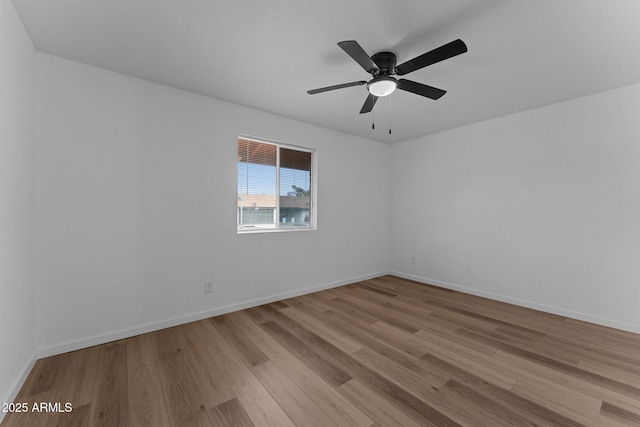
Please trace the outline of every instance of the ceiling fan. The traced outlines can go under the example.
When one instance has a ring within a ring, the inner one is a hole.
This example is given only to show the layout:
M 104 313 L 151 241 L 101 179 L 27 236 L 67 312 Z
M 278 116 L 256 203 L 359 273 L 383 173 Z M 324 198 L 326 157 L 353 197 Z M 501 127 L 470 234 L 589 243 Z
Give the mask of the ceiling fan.
M 447 91 L 406 79 L 397 79 L 392 76 L 402 76 L 425 67 L 461 54 L 467 52 L 467 45 L 459 39 L 453 41 L 396 66 L 397 59 L 395 53 L 386 51 L 380 52 L 370 57 L 366 52 L 355 40 L 344 41 L 337 43 L 345 52 L 373 77 L 370 81 L 358 81 L 320 88 L 307 91 L 308 94 L 315 94 L 355 86 L 366 85 L 369 93 L 359 114 L 368 113 L 372 110 L 378 98 L 389 95 L 397 89 L 403 90 L 435 100 L 443 96 Z

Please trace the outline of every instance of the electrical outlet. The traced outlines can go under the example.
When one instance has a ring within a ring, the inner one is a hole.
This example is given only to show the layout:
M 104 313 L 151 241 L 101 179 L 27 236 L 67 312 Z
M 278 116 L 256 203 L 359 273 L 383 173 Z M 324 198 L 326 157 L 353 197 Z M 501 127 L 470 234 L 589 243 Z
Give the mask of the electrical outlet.
M 204 292 L 207 293 L 212 293 L 213 291 L 213 281 L 206 281 L 204 285 Z

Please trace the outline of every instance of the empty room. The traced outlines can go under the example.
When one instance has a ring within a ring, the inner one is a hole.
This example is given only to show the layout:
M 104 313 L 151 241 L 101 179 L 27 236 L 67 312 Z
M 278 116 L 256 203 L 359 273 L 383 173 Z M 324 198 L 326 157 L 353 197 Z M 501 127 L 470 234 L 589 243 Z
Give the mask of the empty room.
M 628 0 L 281 1 L 158 0 L 0 0 L 0 426 L 640 426 L 640 1 Z

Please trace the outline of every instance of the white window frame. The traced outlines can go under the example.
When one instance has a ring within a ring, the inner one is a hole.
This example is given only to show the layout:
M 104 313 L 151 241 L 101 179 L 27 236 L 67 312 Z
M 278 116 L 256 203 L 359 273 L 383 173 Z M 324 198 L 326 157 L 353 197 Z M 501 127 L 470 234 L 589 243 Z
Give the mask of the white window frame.
M 236 145 L 236 155 L 237 157 L 237 151 L 238 139 L 243 139 L 261 143 L 270 144 L 282 148 L 311 153 L 311 170 L 310 176 L 311 182 L 310 213 L 310 225 L 305 227 L 287 227 L 281 228 L 279 221 L 280 205 L 280 149 L 276 150 L 276 207 L 274 213 L 275 228 L 256 228 L 240 229 L 238 226 L 238 220 L 240 213 L 238 202 L 238 195 L 236 194 L 236 231 L 238 235 L 245 234 L 277 233 L 313 231 L 317 230 L 317 150 L 307 147 L 298 146 L 268 139 L 240 134 L 239 134 L 235 141 Z M 236 156 L 236 193 L 237 193 L 237 185 L 238 161 Z

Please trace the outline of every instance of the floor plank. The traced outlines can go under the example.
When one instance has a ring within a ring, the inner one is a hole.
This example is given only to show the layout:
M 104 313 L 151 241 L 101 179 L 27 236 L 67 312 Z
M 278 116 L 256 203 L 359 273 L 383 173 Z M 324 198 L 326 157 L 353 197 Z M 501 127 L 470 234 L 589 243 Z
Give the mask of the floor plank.
M 156 360 L 154 356 L 153 343 L 150 334 L 132 337 L 126 341 L 128 377 L 129 410 L 132 426 L 156 426 L 161 427 L 170 426 L 169 414 L 166 407 L 159 376 Z
M 91 408 L 89 419 L 89 425 L 100 427 L 120 427 L 129 425 L 129 402 L 126 345 L 120 341 L 100 348 Z
M 263 386 L 258 379 L 243 362 L 231 345 L 223 339 L 220 334 L 217 347 L 208 346 L 207 348 L 213 358 L 217 361 L 224 376 L 238 399 L 254 424 L 267 426 L 284 427 L 294 425 L 282 408 L 273 398 Z M 215 333 L 219 333 L 216 329 Z
M 238 400 L 234 398 L 213 408 L 208 411 L 208 416 L 211 426 L 226 426 L 249 427 L 255 426 Z
M 171 328 L 153 334 L 153 346 L 157 362 L 159 378 L 161 385 L 166 406 L 172 426 L 196 426 L 202 417 L 201 410 L 203 413 L 207 409 L 198 389 L 198 384 L 193 379 L 186 359 L 179 343 L 175 337 L 175 329 Z
M 378 425 L 391 427 L 395 426 L 418 427 L 421 425 L 392 405 L 383 397 L 377 394 L 365 386 L 357 380 L 353 379 L 337 388 L 340 392 L 348 399 L 371 415 Z
M 336 424 L 294 383 L 270 360 L 260 365 L 254 366 L 251 370 L 283 409 L 296 426 L 307 426 L 311 427 L 328 426 L 336 426 Z

